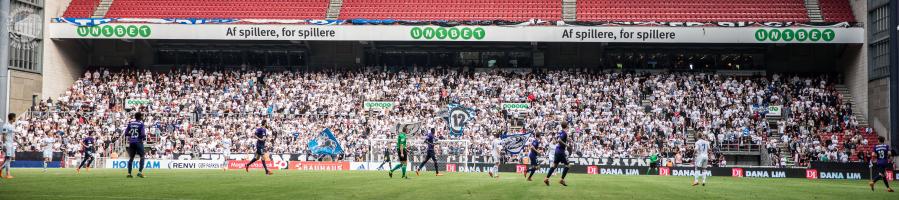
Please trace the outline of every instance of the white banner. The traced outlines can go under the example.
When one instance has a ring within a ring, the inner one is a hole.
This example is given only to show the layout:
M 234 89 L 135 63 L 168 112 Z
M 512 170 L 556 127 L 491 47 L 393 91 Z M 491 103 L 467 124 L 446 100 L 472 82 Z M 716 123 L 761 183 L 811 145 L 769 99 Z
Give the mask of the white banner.
M 88 27 L 80 27 L 65 23 L 51 23 L 48 28 L 51 39 L 173 39 L 196 40 L 309 40 L 332 41 L 477 41 L 500 42 L 595 42 L 628 43 L 850 43 L 859 44 L 864 43 L 864 29 L 859 27 L 846 28 L 806 27 L 773 28 L 765 27 L 580 27 L 556 26 L 527 26 L 515 27 L 493 26 L 462 26 L 450 27 L 428 26 L 399 26 L 351 25 L 329 26 L 277 24 L 267 25 L 235 24 L 214 24 L 192 25 L 168 24 L 111 23 Z
M 151 100 L 147 99 L 126 99 L 125 102 L 125 109 L 131 109 L 137 107 L 149 105 L 151 102 Z
M 222 170 L 225 164 L 222 160 L 152 160 L 146 160 L 144 165 L 145 169 L 215 169 Z M 111 160 L 107 160 L 105 168 L 120 169 L 127 169 L 128 160 L 122 159 L 113 159 Z M 135 159 L 133 166 L 134 169 L 138 169 L 139 164 L 139 160 Z
M 768 106 L 767 109 L 767 116 L 781 116 L 782 114 L 782 106 Z

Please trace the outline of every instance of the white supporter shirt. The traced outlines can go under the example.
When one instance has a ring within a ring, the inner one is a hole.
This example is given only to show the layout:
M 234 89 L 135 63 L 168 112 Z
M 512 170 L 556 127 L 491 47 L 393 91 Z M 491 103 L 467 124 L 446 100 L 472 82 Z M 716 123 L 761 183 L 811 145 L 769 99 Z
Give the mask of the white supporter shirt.
M 232 141 L 229 139 L 223 139 L 221 143 L 222 143 L 223 151 L 226 152 L 230 152 L 232 144 Z
M 14 127 L 10 123 L 6 122 L 2 127 L 2 129 L 0 129 L 0 135 L 1 133 L 4 137 L 4 151 L 7 157 L 8 156 L 13 156 L 15 151 L 14 140 L 15 135 L 14 131 Z
M 695 148 L 694 148 L 696 152 L 697 158 L 708 158 L 708 154 L 709 146 L 710 146 L 709 142 L 703 139 L 699 139 L 701 140 L 696 141 L 695 146 Z
M 53 138 L 49 137 L 45 138 L 44 137 L 43 142 L 44 152 L 52 152 L 54 149 L 54 143 L 57 141 Z
M 500 157 L 501 153 L 503 149 L 503 142 L 500 138 L 496 138 L 493 142 L 493 151 L 494 157 Z

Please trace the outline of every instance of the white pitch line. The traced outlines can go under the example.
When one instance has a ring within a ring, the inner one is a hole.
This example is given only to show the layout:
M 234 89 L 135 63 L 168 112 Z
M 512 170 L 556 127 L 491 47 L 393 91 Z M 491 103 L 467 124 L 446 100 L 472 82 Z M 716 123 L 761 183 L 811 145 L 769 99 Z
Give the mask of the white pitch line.
M 128 197 L 106 196 L 90 196 L 68 195 L 37 195 L 25 194 L 23 196 L 47 197 L 51 197 L 72 198 L 95 198 L 116 199 L 148 199 L 169 200 L 192 200 L 190 199 L 168 198 L 158 198 L 136 197 Z

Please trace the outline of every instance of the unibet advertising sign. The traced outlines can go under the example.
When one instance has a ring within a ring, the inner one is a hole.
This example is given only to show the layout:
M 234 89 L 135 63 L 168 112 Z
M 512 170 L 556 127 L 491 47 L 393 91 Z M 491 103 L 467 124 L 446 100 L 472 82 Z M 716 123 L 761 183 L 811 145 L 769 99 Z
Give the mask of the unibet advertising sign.
M 82 26 L 77 28 L 76 31 L 77 35 L 81 37 L 93 37 L 95 38 L 99 37 L 136 38 L 146 38 L 151 36 L 152 31 L 150 27 L 146 25 L 136 26 L 138 25 L 103 25 L 101 26 Z
M 758 29 L 755 33 L 755 39 L 760 42 L 767 42 L 765 41 L 777 42 L 781 41 L 788 42 L 820 42 L 818 41 L 828 42 L 833 41 L 836 36 L 836 32 L 831 29 L 768 29 Z
M 530 104 L 528 103 L 502 103 L 501 105 L 502 109 L 507 110 L 525 110 L 530 109 Z
M 484 28 L 478 27 L 474 28 L 468 27 L 459 28 L 455 27 L 423 27 L 413 27 L 410 31 L 410 35 L 412 39 L 417 40 L 482 40 L 486 36 L 486 32 Z
M 364 102 L 363 103 L 363 108 L 367 110 L 374 109 L 383 109 L 387 110 L 392 109 L 396 106 L 397 102 L 381 101 L 366 101 Z
M 127 109 L 131 109 L 136 107 L 149 105 L 151 102 L 151 100 L 147 99 L 126 99 L 125 102 L 125 108 Z
M 603 26 L 458 26 L 454 27 L 422 26 L 340 25 L 331 26 L 287 24 L 204 24 L 196 25 L 174 24 L 141 24 L 111 23 L 86 27 L 75 26 L 67 23 L 50 23 L 47 30 L 51 39 L 144 39 L 167 40 L 223 40 L 318 41 L 403 41 L 466 42 L 597 42 L 620 43 L 778 43 L 864 44 L 865 29 L 860 27 L 843 28 L 829 27 L 794 27 L 778 28 L 756 27 L 690 27 L 634 26 L 609 27 Z

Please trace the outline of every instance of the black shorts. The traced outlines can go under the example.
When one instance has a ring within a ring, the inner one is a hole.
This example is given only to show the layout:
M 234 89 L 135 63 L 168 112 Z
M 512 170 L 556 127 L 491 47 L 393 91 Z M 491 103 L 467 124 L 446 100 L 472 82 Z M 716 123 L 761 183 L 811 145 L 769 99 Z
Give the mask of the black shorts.
M 651 162 L 649 165 L 650 168 L 658 168 L 658 162 Z
M 564 152 L 556 152 L 554 155 L 554 157 L 553 164 L 556 165 L 561 163 L 565 165 L 568 165 L 569 163 L 568 159 Z
M 400 162 L 404 162 L 408 161 L 408 152 L 403 153 L 398 155 L 399 156 L 399 160 Z
M 256 150 L 255 154 L 258 155 L 264 155 L 264 151 L 265 147 L 264 145 L 259 145 L 257 144 L 256 146 Z
M 435 158 L 436 160 L 435 153 L 434 151 L 427 151 L 427 153 L 425 159 L 426 160 L 430 158 Z
M 536 166 L 539 165 L 538 162 L 537 155 L 535 154 L 532 154 L 530 155 L 529 156 L 530 165 L 532 166 Z
M 874 164 L 873 166 L 873 170 L 875 174 L 875 175 L 879 173 L 880 174 L 884 174 L 882 175 L 886 176 L 886 171 L 887 169 L 893 167 L 888 164 L 880 165 L 882 164 Z
M 145 154 L 144 145 L 141 143 L 130 143 L 128 149 L 127 148 L 130 157 L 134 157 L 136 155 L 144 156 Z
M 87 151 L 83 151 L 83 157 L 93 157 L 93 153 L 95 153 L 91 150 L 85 150 Z

